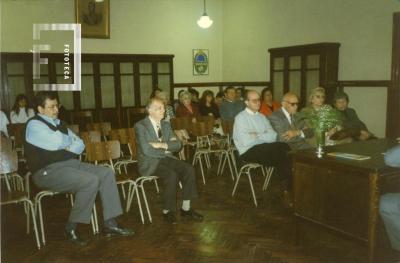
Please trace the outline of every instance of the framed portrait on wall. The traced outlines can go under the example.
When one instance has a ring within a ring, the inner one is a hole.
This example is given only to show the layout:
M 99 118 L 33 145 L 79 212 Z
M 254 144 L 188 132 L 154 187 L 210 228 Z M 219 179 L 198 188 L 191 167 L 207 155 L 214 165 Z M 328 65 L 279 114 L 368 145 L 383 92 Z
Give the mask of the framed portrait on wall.
M 95 0 L 75 0 L 75 11 L 76 23 L 81 24 L 81 36 L 85 38 L 110 38 L 110 0 L 97 1 Z
M 193 75 L 208 75 L 209 73 L 209 50 L 207 49 L 193 49 L 192 51 L 193 65 Z

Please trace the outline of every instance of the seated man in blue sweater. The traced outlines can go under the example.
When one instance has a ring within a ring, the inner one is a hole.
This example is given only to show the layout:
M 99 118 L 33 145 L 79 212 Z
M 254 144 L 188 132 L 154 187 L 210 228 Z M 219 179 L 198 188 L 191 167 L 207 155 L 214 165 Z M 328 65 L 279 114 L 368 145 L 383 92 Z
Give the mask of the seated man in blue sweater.
M 276 168 L 280 176 L 286 178 L 288 182 L 288 190 L 290 190 L 291 182 L 291 164 L 287 154 L 290 148 L 286 143 L 281 142 L 277 142 L 277 134 L 272 127 L 268 119 L 263 115 L 258 112 L 261 104 L 260 101 L 260 93 L 249 89 L 245 96 L 245 100 L 246 108 L 236 116 L 233 129 L 233 137 L 235 145 L 238 150 L 241 159 L 247 162 L 253 162 L 261 164 L 265 166 L 272 166 Z
M 227 121 L 234 121 L 235 116 L 245 108 L 245 106 L 242 100 L 237 100 L 236 97 L 236 91 L 234 87 L 230 86 L 225 89 L 224 94 L 224 99 L 220 107 L 219 111 L 222 120 Z
M 380 200 L 380 205 L 379 210 L 391 243 L 392 248 L 397 251 L 400 260 L 400 193 L 399 191 L 395 193 L 388 193 L 382 196 Z M 400 167 L 400 145 L 395 147 L 388 150 L 385 155 L 385 164 L 389 166 L 396 167 Z M 400 191 L 400 184 L 398 188 Z

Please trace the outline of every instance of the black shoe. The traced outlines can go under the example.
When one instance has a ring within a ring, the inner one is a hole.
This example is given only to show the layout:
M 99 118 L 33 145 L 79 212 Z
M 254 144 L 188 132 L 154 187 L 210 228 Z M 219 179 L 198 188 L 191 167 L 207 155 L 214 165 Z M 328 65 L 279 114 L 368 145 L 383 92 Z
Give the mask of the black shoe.
M 78 232 L 75 230 L 69 230 L 71 231 L 66 231 L 67 239 L 73 243 L 77 245 L 83 246 L 87 245 L 88 241 L 86 240 L 81 239 Z
M 187 219 L 197 221 L 201 221 L 203 220 L 203 216 L 195 211 L 196 210 L 191 209 L 187 211 L 181 209 L 181 217 Z
M 170 212 L 163 214 L 164 221 L 167 223 L 172 224 L 177 224 L 177 220 L 176 219 L 175 214 L 176 213 Z
M 134 231 L 130 229 L 125 228 L 121 228 L 117 226 L 118 227 L 104 227 L 103 231 L 104 235 L 108 237 L 117 236 L 130 236 L 134 235 Z

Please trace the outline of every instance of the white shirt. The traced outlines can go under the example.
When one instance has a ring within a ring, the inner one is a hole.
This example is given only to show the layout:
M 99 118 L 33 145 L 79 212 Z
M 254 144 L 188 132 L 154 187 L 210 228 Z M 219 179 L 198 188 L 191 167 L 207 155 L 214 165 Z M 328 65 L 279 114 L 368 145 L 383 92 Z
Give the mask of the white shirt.
M 149 116 L 149 118 L 152 124 L 156 134 L 158 137 L 158 128 L 159 126 L 161 130 L 161 124 L 160 122 L 158 123 Z
M 9 123 L 9 121 L 6 115 L 3 111 L 0 111 L 0 132 L 3 132 L 7 137 L 9 136 L 8 133 L 7 126 Z
M 10 115 L 11 123 L 26 123 L 29 119 L 35 115 L 33 109 L 28 109 L 28 114 L 26 114 L 25 108 L 20 108 L 18 115 L 15 111 L 11 111 Z

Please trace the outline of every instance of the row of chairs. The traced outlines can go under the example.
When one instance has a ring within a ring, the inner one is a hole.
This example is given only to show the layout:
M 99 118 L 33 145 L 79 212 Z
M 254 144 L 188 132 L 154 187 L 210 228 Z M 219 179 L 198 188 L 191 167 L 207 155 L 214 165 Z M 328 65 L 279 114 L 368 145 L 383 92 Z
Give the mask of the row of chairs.
M 222 174 L 227 163 L 230 171 L 231 177 L 235 182 L 232 194 L 233 197 L 236 192 L 240 179 L 243 174 L 247 174 L 251 192 L 255 206 L 258 206 L 251 175 L 251 171 L 258 169 L 260 169 L 265 179 L 262 188 L 263 192 L 267 190 L 274 168 L 272 167 L 265 167 L 257 163 L 250 163 L 240 160 L 239 156 L 233 142 L 232 136 L 233 132 L 233 122 L 222 120 L 220 124 L 225 135 L 226 136 L 214 136 L 213 131 L 214 131 L 215 121 L 211 115 L 195 119 L 186 117 L 171 119 L 171 124 L 174 130 L 185 130 L 195 137 L 195 141 L 191 143 L 187 141 L 186 144 L 194 146 L 195 150 L 192 164 L 194 165 L 199 164 L 204 186 L 206 183 L 203 163 L 203 159 L 208 169 L 211 168 L 210 155 L 213 154 L 217 155 L 219 159 L 217 171 L 217 175 Z M 240 170 L 237 169 L 237 163 L 240 163 Z

